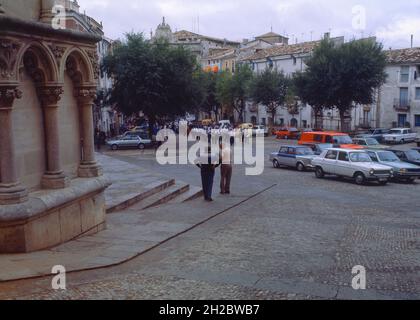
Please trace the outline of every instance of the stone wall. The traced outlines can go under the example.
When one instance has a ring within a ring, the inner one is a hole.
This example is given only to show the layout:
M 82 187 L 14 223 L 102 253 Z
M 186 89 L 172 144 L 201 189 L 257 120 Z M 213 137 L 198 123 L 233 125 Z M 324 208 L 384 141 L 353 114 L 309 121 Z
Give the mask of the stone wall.
M 41 6 L 41 0 L 1 0 L 0 3 L 2 4 L 3 8 L 7 15 L 14 17 L 19 18 L 26 20 L 38 21 L 40 16 Z
M 80 118 L 78 104 L 76 99 L 73 94 L 75 87 L 66 72 L 64 82 L 64 92 L 59 104 L 58 116 L 60 127 L 60 152 L 62 156 L 63 170 L 68 177 L 73 178 L 77 176 L 77 170 L 81 159 L 80 136 Z
M 42 177 L 46 169 L 45 164 L 45 136 L 43 126 L 43 121 L 42 108 L 36 93 L 35 85 L 32 80 L 26 72 L 22 70 L 21 77 L 22 81 L 18 89 L 22 91 L 22 99 L 16 100 L 14 106 L 13 119 L 13 134 L 15 138 L 15 145 L 18 175 L 20 180 L 31 191 L 40 187 Z

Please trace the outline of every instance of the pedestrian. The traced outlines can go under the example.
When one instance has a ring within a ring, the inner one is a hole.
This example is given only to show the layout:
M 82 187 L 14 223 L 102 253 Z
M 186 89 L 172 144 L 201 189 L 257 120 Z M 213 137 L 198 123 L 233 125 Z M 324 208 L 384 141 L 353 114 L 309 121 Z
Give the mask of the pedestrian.
M 222 144 L 220 146 L 220 152 L 221 174 L 221 181 L 220 186 L 221 190 L 220 193 L 223 194 L 230 194 L 230 188 L 233 170 L 233 168 L 231 158 L 231 152 L 230 148 Z
M 207 154 L 201 157 L 196 164 L 201 170 L 202 188 L 203 186 L 204 197 L 205 201 L 209 202 L 213 202 L 212 196 L 212 192 L 215 173 L 216 168 L 220 165 L 220 161 L 216 158 L 212 157 L 210 146 L 207 151 Z

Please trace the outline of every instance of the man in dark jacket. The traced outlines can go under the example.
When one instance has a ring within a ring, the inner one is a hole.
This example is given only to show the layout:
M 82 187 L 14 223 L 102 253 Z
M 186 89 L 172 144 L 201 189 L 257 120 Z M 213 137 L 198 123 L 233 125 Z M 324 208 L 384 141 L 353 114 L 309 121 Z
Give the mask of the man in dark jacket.
M 216 168 L 220 165 L 219 159 L 215 157 L 212 157 L 211 152 L 211 148 L 208 149 L 208 154 L 200 158 L 196 165 L 201 169 L 201 174 L 202 184 L 204 195 L 205 201 L 209 202 L 213 201 L 212 196 L 212 192 L 215 173 Z

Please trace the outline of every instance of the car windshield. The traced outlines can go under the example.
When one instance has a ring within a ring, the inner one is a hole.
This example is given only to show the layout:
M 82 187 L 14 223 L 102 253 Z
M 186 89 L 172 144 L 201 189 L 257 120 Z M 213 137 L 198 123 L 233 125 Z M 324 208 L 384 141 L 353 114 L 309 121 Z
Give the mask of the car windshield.
M 400 162 L 400 159 L 392 152 L 380 152 L 379 154 L 378 152 L 379 159 L 384 162 Z
M 308 148 L 297 148 L 296 153 L 298 155 L 314 155 L 314 153 L 312 149 Z
M 376 139 L 370 138 L 372 139 L 366 139 L 367 146 L 368 145 L 379 145 L 379 143 Z
M 350 160 L 353 162 L 372 162 L 372 160 L 368 154 L 363 152 L 354 152 L 350 153 Z
M 401 134 L 401 130 L 391 130 L 390 129 L 389 134 Z
M 333 139 L 334 143 L 337 144 L 353 144 L 353 143 L 352 139 L 348 136 L 334 136 Z
M 408 151 L 407 154 L 408 158 L 416 161 L 420 161 L 420 153 L 418 151 L 412 150 L 410 151 Z

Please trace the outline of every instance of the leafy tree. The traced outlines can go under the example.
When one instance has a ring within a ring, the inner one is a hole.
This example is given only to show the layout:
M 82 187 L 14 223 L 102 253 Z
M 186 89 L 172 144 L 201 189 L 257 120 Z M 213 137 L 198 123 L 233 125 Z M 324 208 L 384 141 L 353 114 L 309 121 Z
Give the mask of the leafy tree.
M 277 112 L 278 108 L 284 104 L 287 96 L 289 84 L 290 81 L 286 78 L 283 72 L 280 72 L 275 69 L 266 69 L 265 71 L 257 75 L 254 79 L 251 85 L 250 90 L 250 95 L 254 102 L 266 106 L 267 111 L 271 116 L 272 122 L 271 120 L 270 126 L 274 125 L 275 119 Z
M 198 104 L 200 110 L 210 115 L 213 111 L 217 115 L 220 113 L 221 105 L 220 101 L 217 98 L 217 83 L 220 76 L 218 73 L 210 72 L 205 72 L 201 70 L 197 74 L 195 81 L 197 85 L 197 96 L 201 98 L 201 100 Z
M 225 105 L 230 106 L 238 113 L 239 117 L 239 122 L 244 122 L 244 113 L 246 105 L 246 102 L 249 97 L 250 84 L 251 84 L 253 77 L 253 73 L 251 69 L 248 65 L 239 65 L 237 69 L 233 75 L 228 72 L 225 72 L 221 74 L 216 86 L 216 96 L 219 102 Z
M 234 101 L 234 97 L 232 87 L 232 74 L 229 72 L 223 72 L 218 75 L 216 83 L 216 92 L 215 97 L 219 104 L 225 108 L 225 111 L 229 111 L 228 110 L 232 111 L 233 109 Z
M 198 67 L 196 59 L 190 51 L 181 47 L 174 47 L 166 42 L 151 43 L 145 40 L 142 34 L 131 33 L 126 35 L 126 39 L 120 42 L 111 54 L 104 59 L 102 70 L 113 76 L 114 83 L 109 102 L 116 104 L 117 108 L 125 114 L 130 115 L 142 111 L 153 124 L 158 117 L 173 117 L 183 115 L 187 112 L 192 110 L 202 98 L 196 79 Z
M 306 71 L 295 76 L 294 81 L 297 92 L 302 101 L 311 105 L 317 115 L 323 108 L 335 108 L 340 112 L 341 126 L 341 130 L 347 130 L 347 115 L 356 104 L 372 104 L 375 99 L 375 91 L 385 82 L 386 78 L 385 68 L 386 66 L 386 55 L 384 54 L 382 45 L 371 39 L 365 39 L 363 40 L 354 40 L 340 46 L 337 46 L 329 40 L 322 41 L 321 45 L 315 49 L 313 55 L 306 63 L 308 67 Z

